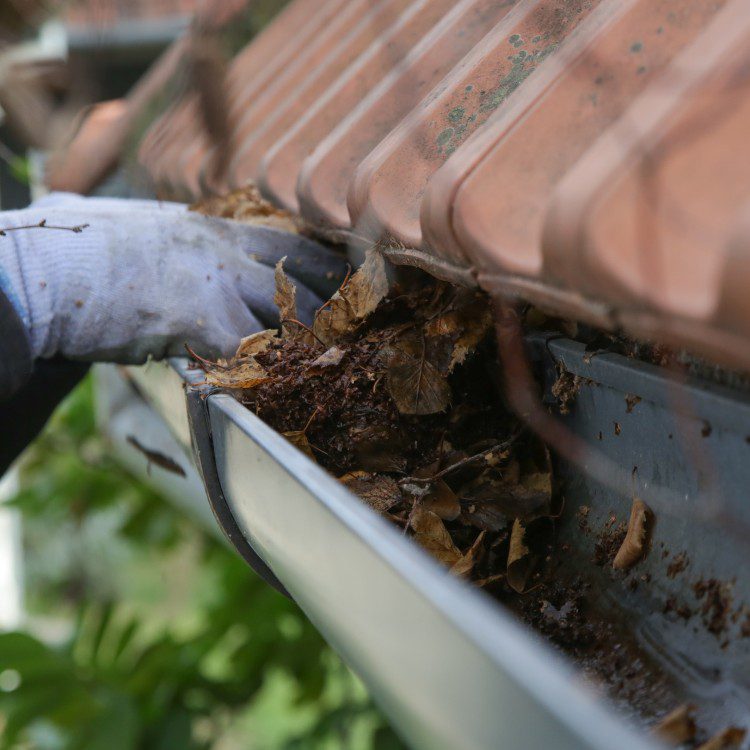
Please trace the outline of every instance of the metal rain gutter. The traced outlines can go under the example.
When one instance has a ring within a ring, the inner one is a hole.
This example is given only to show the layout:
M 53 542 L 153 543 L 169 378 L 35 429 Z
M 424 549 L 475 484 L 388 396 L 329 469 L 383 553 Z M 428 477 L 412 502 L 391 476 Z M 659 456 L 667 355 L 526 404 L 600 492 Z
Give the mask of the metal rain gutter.
M 362 678 L 404 739 L 415 748 L 516 748 L 554 748 L 643 749 L 655 747 L 648 738 L 639 735 L 610 713 L 562 658 L 489 597 L 458 580 L 352 495 L 347 489 L 229 395 L 216 393 L 203 396 L 208 415 L 203 436 L 194 434 L 201 422 L 193 420 L 192 443 L 210 439 L 220 491 L 244 538 L 335 649 Z M 197 378 L 181 361 L 174 360 L 169 368 L 158 364 L 127 370 L 139 391 L 169 422 L 179 442 L 185 445 L 188 416 L 182 382 Z

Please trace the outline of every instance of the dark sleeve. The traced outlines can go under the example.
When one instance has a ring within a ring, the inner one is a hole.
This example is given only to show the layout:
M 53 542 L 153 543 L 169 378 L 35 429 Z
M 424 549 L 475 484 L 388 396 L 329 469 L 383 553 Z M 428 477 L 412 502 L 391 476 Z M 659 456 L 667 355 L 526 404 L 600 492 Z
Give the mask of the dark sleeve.
M 25 328 L 13 305 L 4 293 L 0 289 L 0 402 L 4 401 L 21 388 L 31 375 L 33 365 L 30 346 Z
M 0 476 L 32 440 L 38 435 L 56 406 L 84 376 L 88 369 L 88 364 L 71 362 L 60 359 L 32 362 L 30 348 L 25 329 L 14 308 L 4 294 L 0 291 Z

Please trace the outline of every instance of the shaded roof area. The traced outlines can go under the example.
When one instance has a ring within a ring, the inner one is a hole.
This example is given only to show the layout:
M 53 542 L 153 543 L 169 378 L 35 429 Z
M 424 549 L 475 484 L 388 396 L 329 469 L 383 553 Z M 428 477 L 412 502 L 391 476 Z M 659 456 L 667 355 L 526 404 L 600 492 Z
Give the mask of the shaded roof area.
M 196 92 L 186 94 L 152 125 L 140 145 L 140 158 L 161 195 L 189 200 L 255 182 L 269 199 L 321 226 L 392 245 L 392 255 L 450 278 L 474 282 L 503 299 L 530 301 L 548 312 L 681 347 L 736 368 L 750 369 L 750 308 L 745 291 L 750 284 L 750 11 L 745 0 L 295 0 L 231 62 L 224 86 L 228 138 L 220 149 L 207 134 Z

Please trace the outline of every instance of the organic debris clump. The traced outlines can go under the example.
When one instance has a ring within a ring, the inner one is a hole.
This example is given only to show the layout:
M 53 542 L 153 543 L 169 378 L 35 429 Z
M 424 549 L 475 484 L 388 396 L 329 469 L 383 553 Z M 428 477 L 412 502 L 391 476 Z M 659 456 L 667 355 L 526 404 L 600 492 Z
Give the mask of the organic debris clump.
M 276 271 L 276 304 L 280 312 L 279 331 L 265 331 L 246 338 L 231 361 L 201 362 L 208 384 L 230 390 L 238 400 L 338 478 L 372 508 L 403 528 L 425 549 L 456 574 L 520 593 L 532 585 L 549 548 L 555 514 L 549 454 L 504 407 L 496 365 L 490 304 L 481 293 L 421 277 L 390 286 L 383 257 L 371 249 L 362 266 L 317 313 L 309 328 L 297 319 L 294 285 L 279 262 Z

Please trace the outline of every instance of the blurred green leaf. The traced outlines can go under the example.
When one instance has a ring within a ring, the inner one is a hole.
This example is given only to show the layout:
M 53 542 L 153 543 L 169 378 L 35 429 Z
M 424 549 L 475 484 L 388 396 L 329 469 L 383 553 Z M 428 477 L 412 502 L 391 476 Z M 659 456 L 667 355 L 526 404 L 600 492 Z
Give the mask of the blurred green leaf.
M 234 552 L 112 461 L 106 445 L 95 430 L 92 383 L 87 378 L 61 408 L 24 462 L 21 490 L 11 503 L 24 514 L 28 567 L 28 597 L 34 618 L 67 622 L 65 634 L 51 645 L 31 632 L 0 634 L 0 671 L 17 670 L 21 681 L 14 691 L 0 694 L 0 713 L 6 720 L 0 750 L 21 748 L 33 736 L 33 750 L 172 750 L 198 750 L 215 746 L 225 736 L 235 738 L 225 747 L 258 750 L 329 748 L 333 750 L 394 750 L 401 745 L 370 702 L 363 688 L 328 647 L 300 610 L 257 578 Z M 186 588 L 178 603 L 170 602 L 179 588 Z M 287 686 L 278 692 L 278 678 Z

